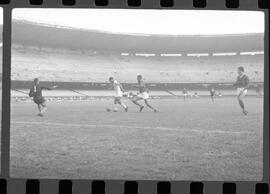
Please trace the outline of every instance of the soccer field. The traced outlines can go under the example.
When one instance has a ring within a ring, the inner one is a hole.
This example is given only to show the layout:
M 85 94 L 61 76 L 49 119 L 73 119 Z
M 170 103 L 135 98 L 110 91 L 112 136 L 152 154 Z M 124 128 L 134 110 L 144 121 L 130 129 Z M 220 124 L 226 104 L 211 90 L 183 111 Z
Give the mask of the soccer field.
M 140 114 L 137 107 L 127 100 L 123 100 L 129 107 L 129 112 L 125 112 L 119 107 L 119 112 L 106 112 L 106 107 L 113 107 L 113 100 L 101 100 L 64 102 L 47 102 L 48 110 L 43 118 L 36 116 L 37 109 L 35 104 L 27 102 L 11 102 L 11 136 L 10 149 L 11 155 L 10 164 L 12 177 L 44 178 L 123 179 L 200 180 L 258 180 L 262 179 L 263 165 L 263 98 L 253 97 L 246 97 L 246 106 L 249 113 L 246 117 L 242 114 L 236 98 L 225 97 L 217 99 L 214 103 L 209 98 L 189 99 L 184 102 L 183 99 L 156 99 L 149 101 L 160 111 L 155 113 L 146 108 Z

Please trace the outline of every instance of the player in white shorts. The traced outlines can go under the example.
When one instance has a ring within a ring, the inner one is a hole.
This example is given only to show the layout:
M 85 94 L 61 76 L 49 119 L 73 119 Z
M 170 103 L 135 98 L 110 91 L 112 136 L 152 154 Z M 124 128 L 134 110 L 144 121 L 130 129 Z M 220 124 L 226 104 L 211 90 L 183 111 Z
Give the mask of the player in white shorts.
M 216 92 L 214 88 L 211 88 L 210 91 L 210 96 L 212 100 L 213 103 L 214 101 L 214 97 L 215 99 Z
M 244 98 L 247 93 L 247 90 L 249 86 L 249 80 L 248 76 L 244 73 L 244 68 L 242 67 L 238 67 L 238 76 L 235 84 L 234 85 L 237 89 L 237 95 L 240 107 L 241 107 L 243 114 L 247 115 L 248 113 L 249 112 L 245 109 L 244 102 Z
M 124 89 L 123 88 L 121 84 L 116 80 L 112 77 L 110 77 L 109 80 L 110 84 L 111 83 L 115 93 L 114 104 L 116 105 L 118 104 L 122 106 L 127 113 L 128 110 L 128 106 L 125 105 L 121 100 L 121 99 L 123 96 Z M 117 110 L 116 106 L 114 110 Z
M 157 112 L 157 110 L 150 105 L 148 101 L 149 97 L 149 91 L 146 86 L 142 79 L 142 76 L 140 75 L 137 76 L 137 81 L 138 83 L 137 88 L 139 89 L 139 93 L 131 98 L 132 102 L 138 106 L 140 107 L 140 113 L 143 109 L 145 107 L 138 103 L 139 100 L 144 100 L 145 104 L 146 104 L 146 106 L 153 110 L 155 112 Z

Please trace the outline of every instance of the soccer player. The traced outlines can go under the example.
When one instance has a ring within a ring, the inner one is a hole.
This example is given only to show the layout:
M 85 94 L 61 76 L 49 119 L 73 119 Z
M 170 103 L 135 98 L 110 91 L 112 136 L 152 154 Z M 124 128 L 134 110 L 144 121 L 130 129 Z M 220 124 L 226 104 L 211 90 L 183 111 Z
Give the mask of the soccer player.
M 244 73 L 244 67 L 241 66 L 237 68 L 238 74 L 236 82 L 234 85 L 236 88 L 237 86 L 237 92 L 239 104 L 241 108 L 244 115 L 247 115 L 248 113 L 248 112 L 245 108 L 244 102 L 244 98 L 247 93 L 247 90 L 249 86 L 249 80 L 248 76 Z
M 149 91 L 145 84 L 143 80 L 142 75 L 138 75 L 137 78 L 138 85 L 136 86 L 139 90 L 139 93 L 138 94 L 133 96 L 131 99 L 131 101 L 135 104 L 140 107 L 139 111 L 141 112 L 143 110 L 144 106 L 143 106 L 137 102 L 143 99 L 146 105 L 147 106 L 155 112 L 157 112 L 157 110 L 150 105 L 148 101 L 149 97 Z
M 184 102 L 186 100 L 188 93 L 187 89 L 185 87 L 182 92 L 184 97 Z
M 214 88 L 211 88 L 210 91 L 210 96 L 212 100 L 213 103 L 214 101 L 214 97 L 216 92 L 215 92 Z
M 30 89 L 29 96 L 32 97 L 33 97 L 34 102 L 37 104 L 38 110 L 39 111 L 38 116 L 42 117 L 47 109 L 46 102 L 45 98 L 42 95 L 42 91 L 43 89 L 50 90 L 57 88 L 57 86 L 49 87 L 41 86 L 38 78 L 35 78 L 34 81 L 34 86 Z
M 121 84 L 116 80 L 112 77 L 109 77 L 109 81 L 111 84 L 115 92 L 114 104 L 116 105 L 117 104 L 121 105 L 127 113 L 128 109 L 128 105 L 127 107 L 122 101 L 121 103 L 121 99 L 123 95 L 124 90 Z M 116 108 L 115 106 L 114 111 L 117 111 L 117 107 Z

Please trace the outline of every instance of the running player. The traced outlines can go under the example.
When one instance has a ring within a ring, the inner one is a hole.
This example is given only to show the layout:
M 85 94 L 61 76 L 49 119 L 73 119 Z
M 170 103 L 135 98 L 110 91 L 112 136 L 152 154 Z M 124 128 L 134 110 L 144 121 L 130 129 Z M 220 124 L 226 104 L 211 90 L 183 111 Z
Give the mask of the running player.
M 237 86 L 237 92 L 239 104 L 242 110 L 243 114 L 247 115 L 248 113 L 249 112 L 245 109 L 244 102 L 244 98 L 247 92 L 247 90 L 249 86 L 249 80 L 248 76 L 244 73 L 244 69 L 241 65 L 239 68 L 238 66 L 238 74 L 236 82 L 234 85 L 236 88 Z
M 142 106 L 142 105 L 138 103 L 138 101 L 143 100 L 144 100 L 145 104 L 151 109 L 155 112 L 157 112 L 157 110 L 150 105 L 148 101 L 149 97 L 149 91 L 144 82 L 143 81 L 142 75 L 138 75 L 137 78 L 138 85 L 136 86 L 139 90 L 139 93 L 138 94 L 133 96 L 131 99 L 131 101 L 135 104 L 140 107 L 139 111 L 141 112 L 143 110 L 144 106 Z
M 35 78 L 34 81 L 34 86 L 30 89 L 29 96 L 32 97 L 33 97 L 33 101 L 37 104 L 38 110 L 39 111 L 38 116 L 42 117 L 47 109 L 46 102 L 45 98 L 42 95 L 42 91 L 43 89 L 50 90 L 57 88 L 57 86 L 49 87 L 41 86 L 38 78 Z
M 112 77 L 109 77 L 109 81 L 111 84 L 115 92 L 114 104 L 116 105 L 117 104 L 121 105 L 127 113 L 128 109 L 128 106 L 127 106 L 123 103 L 121 101 L 122 96 L 123 98 L 123 94 L 124 90 L 121 84 L 116 80 Z M 117 111 L 117 107 L 116 108 L 115 106 L 114 111 Z
M 188 93 L 187 89 L 185 87 L 182 92 L 184 97 L 184 102 L 186 100 Z
M 216 92 L 215 92 L 214 88 L 211 88 L 210 91 L 210 96 L 212 100 L 213 103 L 214 101 L 214 97 Z

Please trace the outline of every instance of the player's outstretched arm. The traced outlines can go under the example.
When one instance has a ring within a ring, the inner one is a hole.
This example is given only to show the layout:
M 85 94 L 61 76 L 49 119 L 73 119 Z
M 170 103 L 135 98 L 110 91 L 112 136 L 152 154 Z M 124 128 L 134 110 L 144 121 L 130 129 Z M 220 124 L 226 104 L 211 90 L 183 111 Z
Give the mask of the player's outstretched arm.
M 125 91 L 123 87 L 122 84 L 119 84 L 119 86 L 122 92 L 126 92 Z
M 43 85 L 42 89 L 51 90 L 55 89 L 59 86 L 55 85 L 51 87 L 44 87 Z

